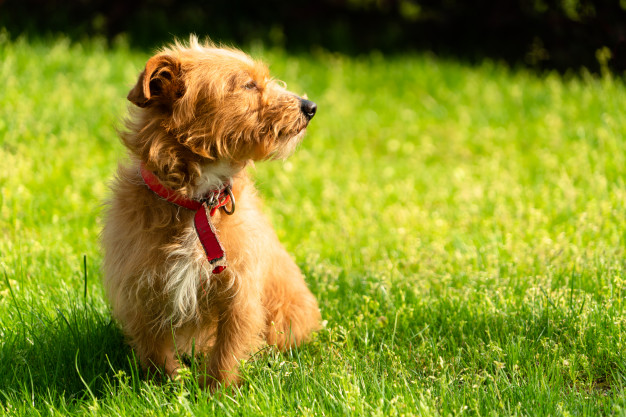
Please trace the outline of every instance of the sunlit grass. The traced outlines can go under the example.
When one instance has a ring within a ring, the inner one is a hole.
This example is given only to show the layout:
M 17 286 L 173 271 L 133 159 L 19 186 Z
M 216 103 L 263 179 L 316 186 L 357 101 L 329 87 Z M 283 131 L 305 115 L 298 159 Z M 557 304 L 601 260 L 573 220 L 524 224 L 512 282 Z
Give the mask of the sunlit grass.
M 602 414 L 623 412 L 626 369 L 623 334 L 626 258 L 626 87 L 621 79 L 607 77 L 538 75 L 488 62 L 475 67 L 427 56 L 367 57 L 352 58 L 316 51 L 306 56 L 290 56 L 280 51 L 253 49 L 290 88 L 318 102 L 319 110 L 299 151 L 286 162 L 258 163 L 253 173 L 278 234 L 298 262 L 320 302 L 326 325 L 307 346 L 288 354 L 261 352 L 244 365 L 245 381 L 239 392 L 212 397 L 196 388 L 189 374 L 176 383 L 144 379 L 110 316 L 100 283 L 100 206 L 117 163 L 125 154 L 115 132 L 127 111 L 125 97 L 148 56 L 120 44 L 110 49 L 95 40 L 78 46 L 67 41 L 10 41 L 0 34 L 0 159 L 4 163 L 0 175 L 0 404 L 6 413 L 20 415 L 184 415 L 419 414 Z

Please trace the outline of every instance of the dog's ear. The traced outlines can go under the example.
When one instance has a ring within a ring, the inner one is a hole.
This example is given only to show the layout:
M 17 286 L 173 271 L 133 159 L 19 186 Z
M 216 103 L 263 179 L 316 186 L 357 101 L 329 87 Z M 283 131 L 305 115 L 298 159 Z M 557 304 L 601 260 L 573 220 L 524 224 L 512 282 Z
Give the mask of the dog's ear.
M 184 83 L 180 77 L 181 73 L 181 66 L 180 62 L 177 58 L 164 54 L 160 54 L 149 59 L 144 70 L 140 75 L 137 83 L 129 93 L 127 99 L 139 107 L 146 107 L 154 102 L 158 102 L 169 104 L 182 96 L 184 92 Z

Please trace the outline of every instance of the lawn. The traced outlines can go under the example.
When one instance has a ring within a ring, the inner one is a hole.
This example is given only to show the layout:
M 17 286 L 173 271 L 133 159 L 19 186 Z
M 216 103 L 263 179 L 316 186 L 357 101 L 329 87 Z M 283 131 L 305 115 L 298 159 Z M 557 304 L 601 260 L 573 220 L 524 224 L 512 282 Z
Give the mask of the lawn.
M 590 415 L 626 413 L 626 313 L 626 86 L 622 78 L 609 75 L 535 73 L 488 61 L 472 65 L 425 55 L 347 57 L 318 50 L 300 56 L 256 46 L 249 52 L 269 63 L 273 74 L 318 103 L 319 110 L 302 145 L 290 160 L 259 163 L 252 172 L 278 235 L 299 264 L 319 301 L 326 326 L 306 345 L 285 355 L 268 348 L 243 365 L 244 382 L 238 390 L 211 396 L 197 388 L 190 374 L 175 382 L 144 379 L 110 314 L 101 285 L 99 236 L 102 204 L 118 160 L 126 156 L 116 134 L 127 111 L 126 95 L 151 52 L 134 50 L 122 41 L 110 47 L 97 40 L 74 43 L 62 38 L 41 41 L 13 40 L 0 31 L 0 256 L 0 410 L 9 415 L 157 415 Z

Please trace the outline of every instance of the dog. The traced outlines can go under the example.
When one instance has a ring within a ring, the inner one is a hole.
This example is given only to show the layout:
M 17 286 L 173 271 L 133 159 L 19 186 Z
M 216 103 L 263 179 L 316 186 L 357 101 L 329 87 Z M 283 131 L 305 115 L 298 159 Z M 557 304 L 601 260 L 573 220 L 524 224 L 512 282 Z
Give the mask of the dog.
M 270 77 L 267 67 L 237 49 L 219 47 L 209 41 L 201 43 L 193 35 L 187 43 L 174 42 L 151 57 L 128 95 L 130 115 L 120 136 L 129 153 L 129 161 L 121 163 L 111 187 L 112 195 L 108 201 L 101 238 L 104 251 L 103 279 L 113 315 L 146 371 L 161 369 L 173 379 L 184 365 L 180 355 L 194 353 L 200 364 L 197 377 L 200 385 L 211 390 L 240 382 L 239 363 L 268 343 L 284 350 L 302 343 L 320 326 L 321 317 L 316 299 L 307 287 L 302 273 L 279 241 L 272 227 L 260 209 L 260 199 L 245 169 L 255 161 L 286 158 L 295 150 L 316 110 L 316 103 L 286 90 L 284 84 Z

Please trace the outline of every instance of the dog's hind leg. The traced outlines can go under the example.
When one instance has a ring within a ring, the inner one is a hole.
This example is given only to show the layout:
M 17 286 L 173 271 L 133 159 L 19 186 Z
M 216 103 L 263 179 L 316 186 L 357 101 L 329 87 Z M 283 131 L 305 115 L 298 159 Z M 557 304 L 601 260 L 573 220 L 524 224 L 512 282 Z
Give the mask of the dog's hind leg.
M 267 277 L 263 301 L 264 305 L 268 312 L 266 332 L 266 339 L 269 345 L 276 345 L 282 350 L 288 349 L 305 341 L 309 334 L 320 327 L 321 316 L 316 299 L 307 287 L 301 272 L 292 259 L 282 247 L 277 247 L 272 256 L 273 261 L 270 271 L 270 276 Z

